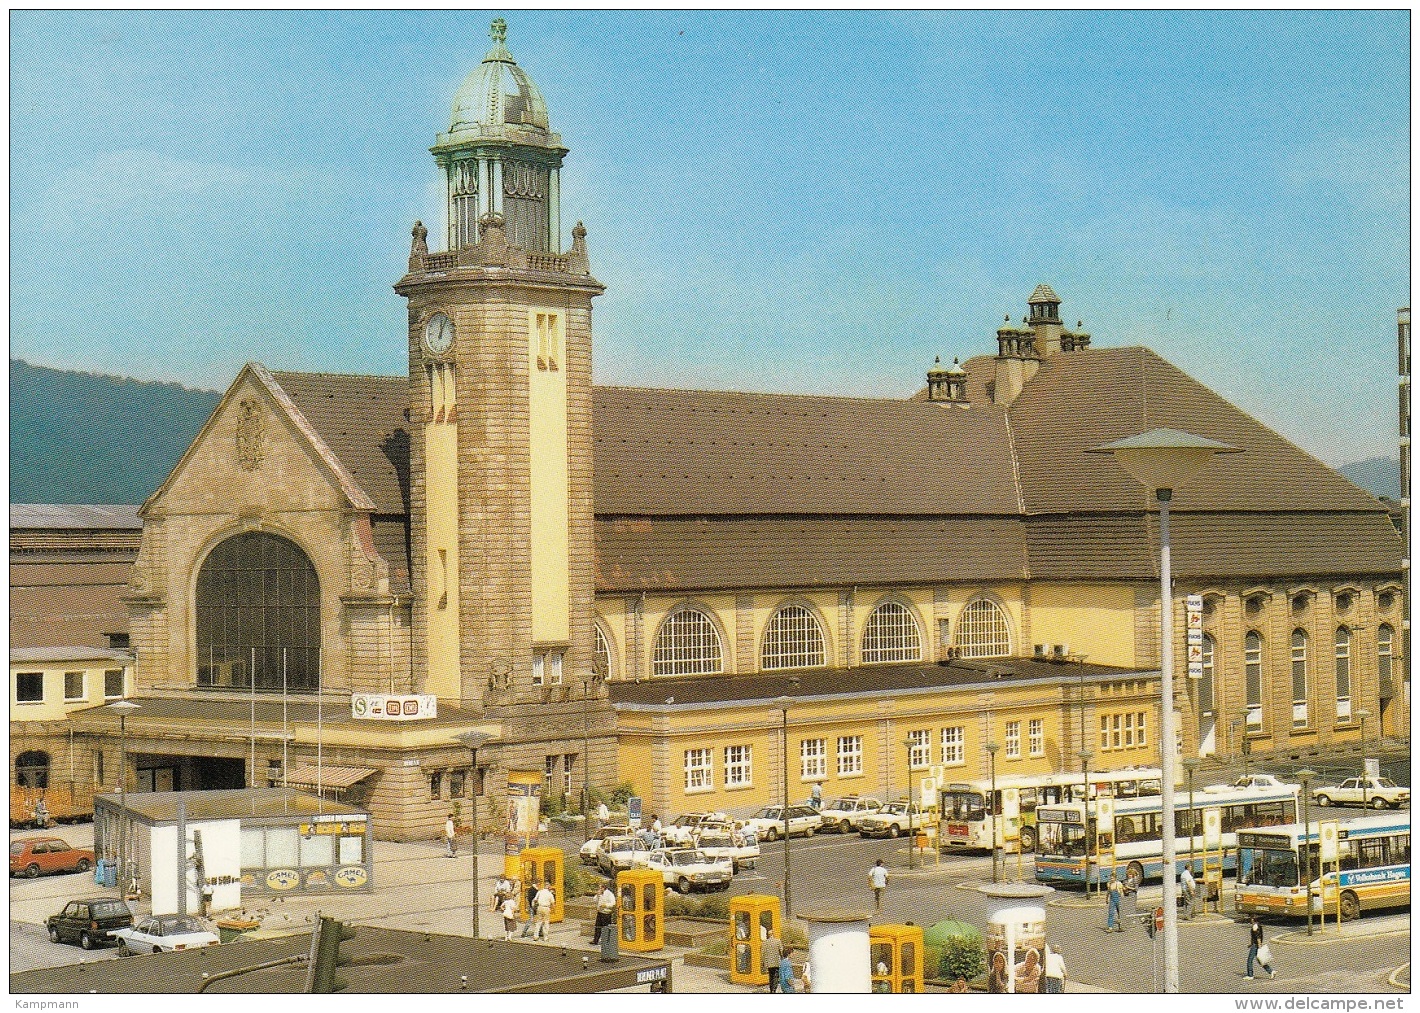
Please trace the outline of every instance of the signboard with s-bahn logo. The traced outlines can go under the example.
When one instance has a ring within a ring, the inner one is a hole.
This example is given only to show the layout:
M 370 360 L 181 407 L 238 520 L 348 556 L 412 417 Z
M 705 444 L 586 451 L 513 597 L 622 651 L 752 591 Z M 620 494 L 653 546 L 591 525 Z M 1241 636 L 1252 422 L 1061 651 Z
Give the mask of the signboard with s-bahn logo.
M 425 694 L 405 695 L 370 693 L 351 694 L 351 717 L 358 720 L 384 720 L 403 721 L 432 719 L 437 717 L 437 696 Z

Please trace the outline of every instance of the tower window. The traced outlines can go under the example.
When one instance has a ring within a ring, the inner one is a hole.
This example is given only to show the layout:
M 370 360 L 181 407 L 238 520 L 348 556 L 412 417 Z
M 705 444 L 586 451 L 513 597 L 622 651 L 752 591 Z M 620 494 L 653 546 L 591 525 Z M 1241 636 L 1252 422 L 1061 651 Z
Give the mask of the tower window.
M 539 312 L 534 314 L 533 324 L 536 347 L 536 365 L 539 370 L 558 370 L 561 356 L 561 339 L 559 327 L 560 322 L 557 314 Z

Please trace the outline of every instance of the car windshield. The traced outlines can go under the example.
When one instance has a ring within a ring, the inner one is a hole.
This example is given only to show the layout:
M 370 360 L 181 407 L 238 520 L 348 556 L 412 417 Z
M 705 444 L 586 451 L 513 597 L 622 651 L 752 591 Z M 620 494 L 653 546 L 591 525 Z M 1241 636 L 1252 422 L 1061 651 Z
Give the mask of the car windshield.
M 10 847 L 10 854 L 15 855 L 21 854 L 24 850 L 25 846 L 23 842 L 15 841 L 17 842 L 11 842 Z
M 169 918 L 164 918 L 159 921 L 159 935 L 171 935 L 206 932 L 205 927 L 195 918 L 187 916 L 178 916 Z
M 1081 857 L 1085 855 L 1086 837 L 1085 829 L 1081 824 L 1073 823 L 1039 822 L 1037 826 L 1038 838 L 1038 853 L 1042 855 L 1069 857 Z
M 1379 778 L 1376 782 L 1377 785 L 1384 788 L 1394 788 L 1398 786 L 1389 778 Z
M 756 818 L 774 820 L 781 819 L 781 810 L 776 807 L 766 807 L 757 814 Z
M 683 866 L 706 863 L 707 859 L 703 852 L 697 851 L 683 851 L 672 854 L 672 863 L 679 866 Z

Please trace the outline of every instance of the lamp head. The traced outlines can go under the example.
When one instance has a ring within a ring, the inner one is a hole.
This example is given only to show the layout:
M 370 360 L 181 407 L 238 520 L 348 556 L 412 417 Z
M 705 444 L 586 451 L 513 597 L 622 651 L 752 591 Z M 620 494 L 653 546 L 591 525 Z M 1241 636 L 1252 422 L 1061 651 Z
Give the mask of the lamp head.
M 137 710 L 142 706 L 128 699 L 123 699 L 107 705 L 107 709 L 118 712 L 122 717 Z
M 1296 772 L 1294 776 L 1303 783 L 1307 783 L 1319 776 L 1317 771 L 1311 770 L 1308 767 Z
M 1089 449 L 1087 453 L 1109 454 L 1137 481 L 1154 491 L 1178 488 L 1205 466 L 1214 455 L 1240 452 L 1240 448 L 1182 431 L 1165 428 L 1157 428 L 1147 432 Z

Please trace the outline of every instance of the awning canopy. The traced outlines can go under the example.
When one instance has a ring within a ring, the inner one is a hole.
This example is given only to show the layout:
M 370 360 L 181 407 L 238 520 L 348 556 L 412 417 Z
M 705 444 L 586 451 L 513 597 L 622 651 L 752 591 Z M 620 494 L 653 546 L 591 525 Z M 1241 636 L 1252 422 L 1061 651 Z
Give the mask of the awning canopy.
M 291 769 L 284 778 L 284 782 L 289 786 L 314 788 L 318 790 L 327 789 L 346 789 L 375 773 L 376 768 L 326 765 L 320 768 L 312 764 L 304 764 Z

